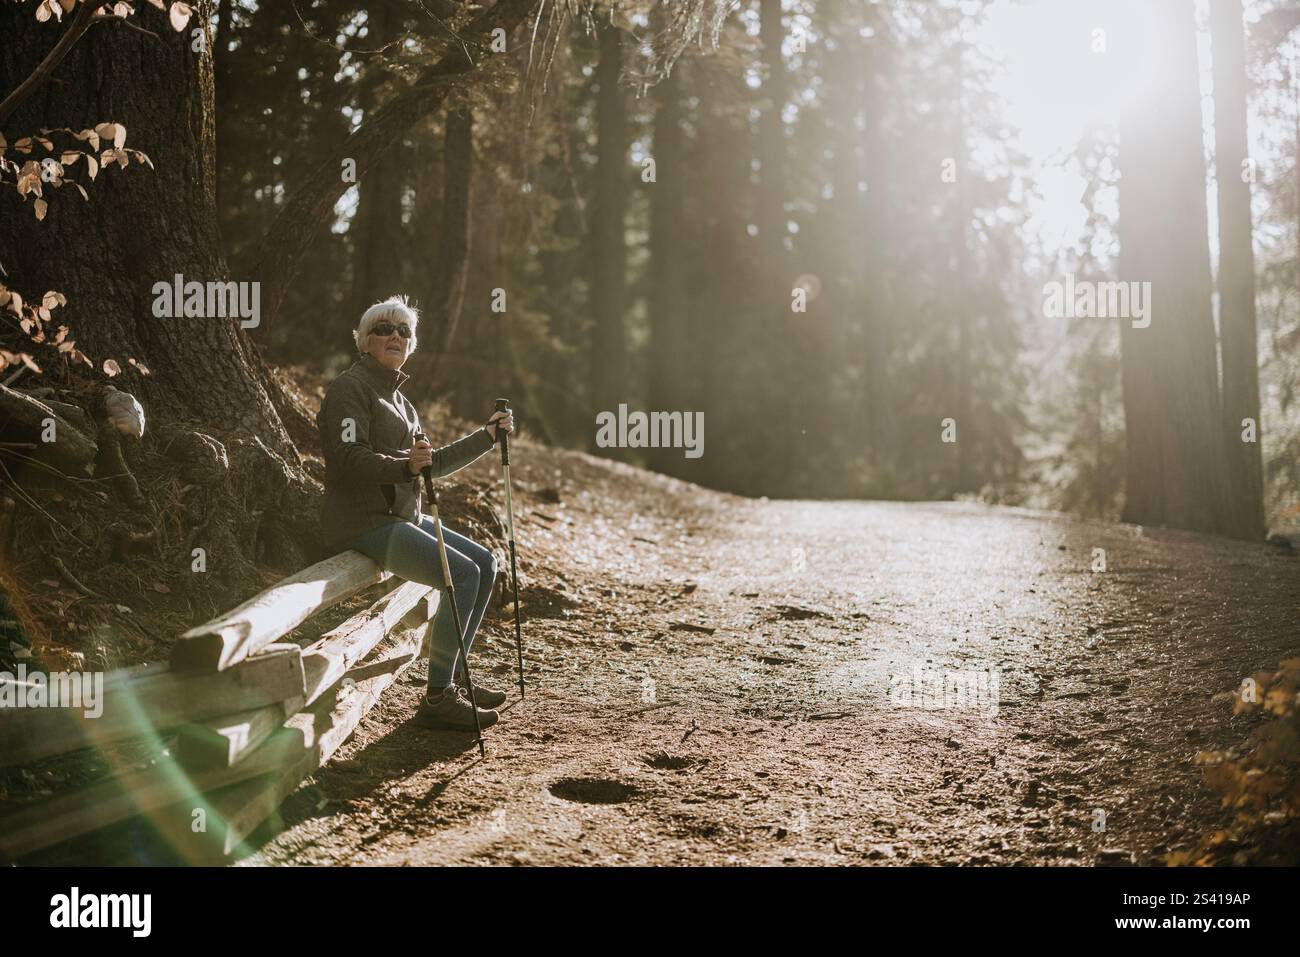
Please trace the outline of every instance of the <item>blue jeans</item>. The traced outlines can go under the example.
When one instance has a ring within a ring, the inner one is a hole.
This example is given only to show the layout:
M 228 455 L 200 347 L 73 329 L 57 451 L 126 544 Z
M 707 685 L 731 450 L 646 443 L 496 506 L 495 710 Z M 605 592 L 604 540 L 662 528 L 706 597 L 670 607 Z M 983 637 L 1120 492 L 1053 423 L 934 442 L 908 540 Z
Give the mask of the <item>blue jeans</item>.
M 433 520 L 425 514 L 418 527 L 406 521 L 390 523 L 362 534 L 349 545 L 403 579 L 445 589 Z M 492 592 L 497 570 L 493 553 L 464 536 L 444 526 L 443 534 L 467 648 L 471 647 Z M 450 604 L 445 598 L 440 603 L 432 626 L 428 686 L 430 691 L 436 693 L 451 685 L 460 656 L 460 644 L 454 625 Z

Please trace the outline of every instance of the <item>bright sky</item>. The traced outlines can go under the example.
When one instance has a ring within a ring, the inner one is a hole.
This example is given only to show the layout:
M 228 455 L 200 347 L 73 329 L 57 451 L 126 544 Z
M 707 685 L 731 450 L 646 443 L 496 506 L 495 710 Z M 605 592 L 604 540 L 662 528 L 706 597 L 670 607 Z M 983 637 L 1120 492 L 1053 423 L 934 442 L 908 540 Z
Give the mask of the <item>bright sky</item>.
M 1141 85 L 1141 77 L 1124 73 L 1110 51 L 1114 33 L 1144 13 L 1143 0 L 995 0 L 986 24 L 972 37 L 977 44 L 1006 63 L 1006 70 L 995 80 L 994 91 L 1006 100 L 1009 124 L 1020 131 L 1020 144 L 1034 165 L 1032 179 L 1038 195 L 1032 203 L 1029 227 L 1045 247 L 1051 264 L 1060 245 L 1068 245 L 1078 239 L 1087 215 L 1079 200 L 1086 185 L 1082 178 L 1062 164 L 1066 155 L 1079 140 L 1090 123 L 1115 123 L 1123 98 Z M 1149 70 L 1160 69 L 1159 51 L 1154 49 L 1145 66 Z M 1203 67 L 1207 67 L 1208 34 L 1201 36 Z M 1209 92 L 1209 77 L 1202 75 L 1203 94 Z M 1209 205 L 1212 234 L 1215 230 L 1213 204 Z M 1098 198 L 1104 204 L 1114 196 Z

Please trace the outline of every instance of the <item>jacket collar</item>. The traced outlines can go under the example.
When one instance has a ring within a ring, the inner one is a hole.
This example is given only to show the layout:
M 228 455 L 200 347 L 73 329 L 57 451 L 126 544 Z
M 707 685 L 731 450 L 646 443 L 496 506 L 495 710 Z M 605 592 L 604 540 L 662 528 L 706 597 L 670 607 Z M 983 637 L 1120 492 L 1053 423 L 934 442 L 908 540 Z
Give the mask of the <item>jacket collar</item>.
M 402 384 L 410 378 L 408 374 L 400 370 L 389 369 L 383 366 L 371 355 L 366 353 L 352 367 L 380 393 L 390 393 L 400 388 Z

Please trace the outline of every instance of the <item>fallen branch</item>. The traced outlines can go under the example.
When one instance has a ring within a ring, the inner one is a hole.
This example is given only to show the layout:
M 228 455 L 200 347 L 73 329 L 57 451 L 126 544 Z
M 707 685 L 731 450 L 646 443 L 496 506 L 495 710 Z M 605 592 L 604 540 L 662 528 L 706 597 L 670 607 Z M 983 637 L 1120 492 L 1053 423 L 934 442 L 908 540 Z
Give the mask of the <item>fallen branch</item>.
M 68 584 L 84 596 L 89 598 L 102 599 L 102 597 L 80 582 L 70 571 L 58 556 L 53 556 L 52 562 L 59 576 Z

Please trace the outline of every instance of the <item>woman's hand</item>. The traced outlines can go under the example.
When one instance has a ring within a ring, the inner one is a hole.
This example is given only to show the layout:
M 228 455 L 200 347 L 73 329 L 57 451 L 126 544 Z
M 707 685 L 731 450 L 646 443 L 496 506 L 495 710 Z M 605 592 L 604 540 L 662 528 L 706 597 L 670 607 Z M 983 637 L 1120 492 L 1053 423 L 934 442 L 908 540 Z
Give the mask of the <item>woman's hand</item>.
M 498 438 L 498 429 L 507 433 L 511 433 L 514 427 L 513 414 L 508 410 L 504 412 L 495 412 L 491 417 L 486 427 L 495 442 Z
M 424 467 L 432 466 L 432 445 L 424 438 L 420 438 L 413 446 L 408 466 L 409 470 L 413 476 L 418 476 Z

